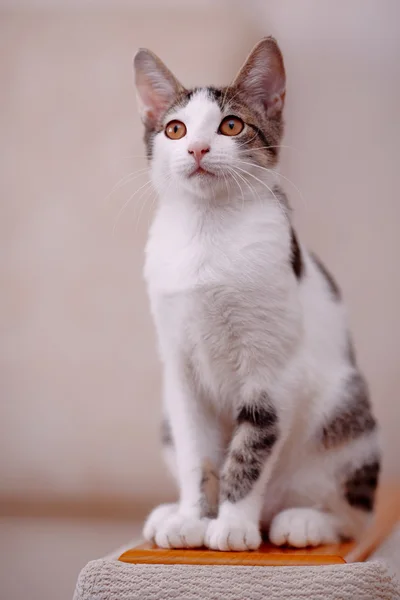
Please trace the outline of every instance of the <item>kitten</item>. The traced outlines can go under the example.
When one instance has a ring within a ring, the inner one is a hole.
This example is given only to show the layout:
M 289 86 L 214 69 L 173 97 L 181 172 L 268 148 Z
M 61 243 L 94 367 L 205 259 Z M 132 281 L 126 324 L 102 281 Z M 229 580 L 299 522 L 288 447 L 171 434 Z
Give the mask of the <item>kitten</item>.
M 204 545 L 217 550 L 257 549 L 261 541 L 261 530 L 268 531 L 272 544 L 306 547 L 358 536 L 372 513 L 380 465 L 376 423 L 371 411 L 366 383 L 357 366 L 339 288 L 320 260 L 301 245 L 291 224 L 289 205 L 276 170 L 283 131 L 282 113 L 285 95 L 285 74 L 282 56 L 275 39 L 265 38 L 254 49 L 230 87 L 185 89 L 153 53 L 141 48 L 134 58 L 134 68 L 152 180 L 160 200 L 147 243 L 145 273 L 163 366 L 164 440 L 167 460 L 179 483 L 180 503 L 163 505 L 153 510 L 144 527 L 144 537 L 163 547 L 194 547 Z

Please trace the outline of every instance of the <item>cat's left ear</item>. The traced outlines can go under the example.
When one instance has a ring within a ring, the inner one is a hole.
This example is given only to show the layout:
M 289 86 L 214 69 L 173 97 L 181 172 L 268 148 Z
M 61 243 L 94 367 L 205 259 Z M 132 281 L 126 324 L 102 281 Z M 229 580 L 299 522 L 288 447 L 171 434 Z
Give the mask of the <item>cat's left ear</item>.
M 253 49 L 231 86 L 241 91 L 249 104 L 255 104 L 266 112 L 269 117 L 278 116 L 282 111 L 284 103 L 286 81 L 284 65 L 282 54 L 275 39 L 271 37 L 267 37 L 260 41 Z
M 165 110 L 172 104 L 175 98 L 184 88 L 159 58 L 149 50 L 145 49 L 140 49 L 136 54 L 133 61 L 135 77 L 135 81 L 142 120 L 147 127 L 154 128 Z

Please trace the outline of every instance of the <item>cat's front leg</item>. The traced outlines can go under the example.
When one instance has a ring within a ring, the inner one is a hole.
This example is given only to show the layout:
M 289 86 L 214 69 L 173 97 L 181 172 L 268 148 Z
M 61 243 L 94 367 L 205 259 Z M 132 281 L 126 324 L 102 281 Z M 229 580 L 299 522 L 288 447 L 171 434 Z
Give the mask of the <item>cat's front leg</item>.
M 264 490 L 282 445 L 283 433 L 276 409 L 266 393 L 260 393 L 256 402 L 244 404 L 237 413 L 237 425 L 221 475 L 220 486 L 220 504 L 218 518 L 210 522 L 206 533 L 205 542 L 208 547 L 217 550 L 245 550 L 258 548 L 261 542 L 259 524 Z
M 145 538 L 153 541 L 159 546 L 168 548 L 197 547 L 204 545 L 204 537 L 210 517 L 216 517 L 219 490 L 218 467 L 221 461 L 221 436 L 217 421 L 210 408 L 203 402 L 200 394 L 182 372 L 175 368 L 168 368 L 165 373 L 164 384 L 164 404 L 172 435 L 172 443 L 175 454 L 176 478 L 178 482 L 180 494 L 179 502 L 173 505 L 163 505 L 155 509 L 148 518 L 143 531 Z

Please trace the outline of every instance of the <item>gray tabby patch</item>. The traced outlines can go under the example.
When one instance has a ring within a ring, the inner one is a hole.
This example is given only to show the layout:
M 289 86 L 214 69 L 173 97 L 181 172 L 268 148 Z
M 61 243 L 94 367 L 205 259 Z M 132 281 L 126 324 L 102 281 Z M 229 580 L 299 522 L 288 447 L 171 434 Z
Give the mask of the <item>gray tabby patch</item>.
M 338 446 L 376 428 L 376 422 L 372 414 L 367 385 L 362 375 L 358 373 L 354 373 L 351 378 L 347 381 L 343 389 L 343 399 L 337 407 L 330 421 L 322 428 L 322 442 L 325 448 L 330 449 Z
M 201 517 L 216 518 L 218 514 L 219 488 L 219 477 L 217 472 L 211 462 L 205 461 L 202 469 L 201 492 Z
M 260 476 L 266 460 L 271 453 L 272 449 L 278 438 L 279 431 L 276 410 L 269 404 L 267 394 L 262 394 L 260 401 L 256 406 L 245 406 L 241 409 L 237 418 L 237 428 L 233 438 L 228 457 L 223 469 L 221 480 L 221 501 L 227 500 L 231 502 L 237 502 L 246 496 Z
M 376 491 L 378 483 L 380 467 L 380 463 L 378 459 L 365 464 L 351 473 L 346 480 L 344 486 L 344 491 L 346 499 L 350 505 L 361 510 L 368 511 L 372 511 L 374 506 Z

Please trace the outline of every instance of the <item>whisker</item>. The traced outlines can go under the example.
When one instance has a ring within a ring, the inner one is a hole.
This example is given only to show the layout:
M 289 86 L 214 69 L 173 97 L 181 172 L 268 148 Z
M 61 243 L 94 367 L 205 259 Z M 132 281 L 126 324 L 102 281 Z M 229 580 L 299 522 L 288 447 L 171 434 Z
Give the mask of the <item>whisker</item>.
M 223 110 L 224 108 L 225 110 L 225 105 L 228 92 L 231 88 L 234 81 L 236 77 L 236 74 L 235 77 L 231 79 L 230 83 L 226 87 L 224 97 L 221 104 Z
M 295 150 L 295 151 L 299 152 L 301 151 L 297 148 L 293 146 L 279 144 L 277 145 L 261 145 L 256 147 L 255 150 L 261 149 L 278 148 L 282 148 Z M 250 140 L 247 142 L 245 142 L 241 145 L 243 146 L 247 144 Z M 250 151 L 248 150 L 244 151 L 246 152 Z
M 226 103 L 227 94 L 230 87 L 230 85 L 228 86 L 226 86 L 225 92 L 221 105 L 221 109 L 224 110 L 226 105 L 225 103 Z
M 123 177 L 114 185 L 112 189 L 103 200 L 103 203 L 107 202 L 111 195 L 115 193 L 118 189 L 131 182 L 143 175 L 149 170 L 148 166 L 147 168 L 141 169 L 128 174 Z
M 157 190 L 155 190 L 155 188 L 150 187 L 146 189 L 146 190 L 140 197 L 141 200 L 143 200 L 140 207 L 138 216 L 137 216 L 135 228 L 135 234 L 137 234 L 141 217 L 144 209 L 148 202 L 153 196 L 152 196 L 151 192 L 155 192 L 157 195 Z M 148 195 L 148 194 L 150 190 L 150 195 Z
M 273 169 L 269 169 L 260 165 L 240 160 L 239 161 L 240 163 L 256 167 L 257 168 L 264 170 L 269 173 L 275 174 L 290 183 L 298 193 L 303 203 L 305 204 L 305 200 L 303 195 L 301 191 L 293 181 L 292 181 L 287 177 L 283 175 L 278 171 Z
M 239 149 L 244 146 L 250 143 L 257 137 L 258 133 L 257 131 L 256 131 L 253 136 L 253 137 L 246 141 L 238 145 L 238 147 Z
M 229 189 L 227 181 L 227 179 L 224 172 L 222 170 L 222 173 L 224 180 L 228 195 L 228 203 L 230 199 Z
M 133 159 L 131 158 L 143 159 L 148 160 L 148 156 L 144 155 L 128 155 L 120 157 L 123 159 Z
M 131 195 L 121 208 L 117 214 L 115 223 L 113 229 L 113 234 L 115 233 L 116 227 L 118 223 L 118 221 L 120 217 L 126 208 L 135 196 L 144 188 L 148 185 L 152 185 L 151 179 L 143 185 L 135 191 L 135 193 Z
M 149 211 L 149 217 L 147 225 L 147 229 L 149 229 L 151 222 L 151 217 L 153 210 L 153 208 L 157 199 L 157 190 L 154 190 L 154 193 L 151 199 L 151 203 Z
M 268 189 L 268 190 L 275 199 L 280 210 L 281 210 L 282 214 L 288 222 L 289 223 L 290 223 L 288 217 L 288 216 L 285 210 L 283 210 L 281 203 L 271 188 L 264 182 L 251 173 L 239 167 L 235 167 L 239 170 L 251 177 L 252 177 L 262 185 Z
M 260 206 L 262 207 L 263 206 L 263 202 L 258 192 L 253 185 L 249 182 L 239 173 L 235 171 L 237 176 L 238 176 L 246 183 L 255 199 L 256 195 Z
M 260 205 L 262 205 L 262 201 L 260 196 L 255 188 L 250 184 L 252 183 L 248 182 L 242 174 L 238 172 L 233 168 L 234 171 L 239 178 L 246 184 L 253 196 L 254 198 L 256 194 Z
M 303 194 L 296 184 L 290 179 L 286 176 L 285 176 L 278 171 L 272 169 L 272 173 L 273 172 L 280 177 L 292 185 L 299 195 L 300 198 L 304 206 L 307 207 L 307 204 Z
M 153 195 L 150 195 L 146 200 L 145 204 L 146 204 L 150 201 L 152 202 L 151 203 L 149 211 L 149 218 L 147 226 L 148 229 L 150 225 L 152 211 L 155 203 L 158 197 L 158 191 L 153 185 Z M 165 180 L 166 185 L 163 191 L 163 194 L 167 194 L 170 188 L 173 183 L 173 179 L 172 175 L 168 175 Z M 139 225 L 140 217 L 141 215 L 139 214 L 137 222 L 137 225 Z
M 230 98 L 229 99 L 230 103 L 231 102 L 240 94 L 242 90 L 238 89 L 236 93 Z M 231 84 L 227 87 L 227 89 L 224 98 L 224 102 L 222 103 L 222 107 L 225 108 L 225 101 L 227 94 L 228 90 L 232 87 Z M 234 81 L 233 79 L 231 83 Z
M 211 186 L 211 189 L 213 194 L 214 204 L 216 201 L 216 194 L 214 186 Z M 221 168 L 220 170 L 219 168 L 217 172 L 221 172 Z
M 241 194 L 242 202 L 242 209 L 244 208 L 244 204 L 245 202 L 244 197 L 243 190 L 239 182 L 236 177 L 235 173 L 232 169 L 228 167 L 227 169 L 233 179 L 238 186 Z
M 151 223 L 151 216 L 153 209 L 158 197 L 158 191 L 155 187 L 153 191 L 154 192 L 153 196 L 151 198 L 151 204 L 149 212 L 149 218 L 147 226 L 147 228 L 149 228 Z M 164 190 L 164 194 L 167 194 L 172 183 L 173 179 L 171 175 L 165 180 L 167 184 Z

